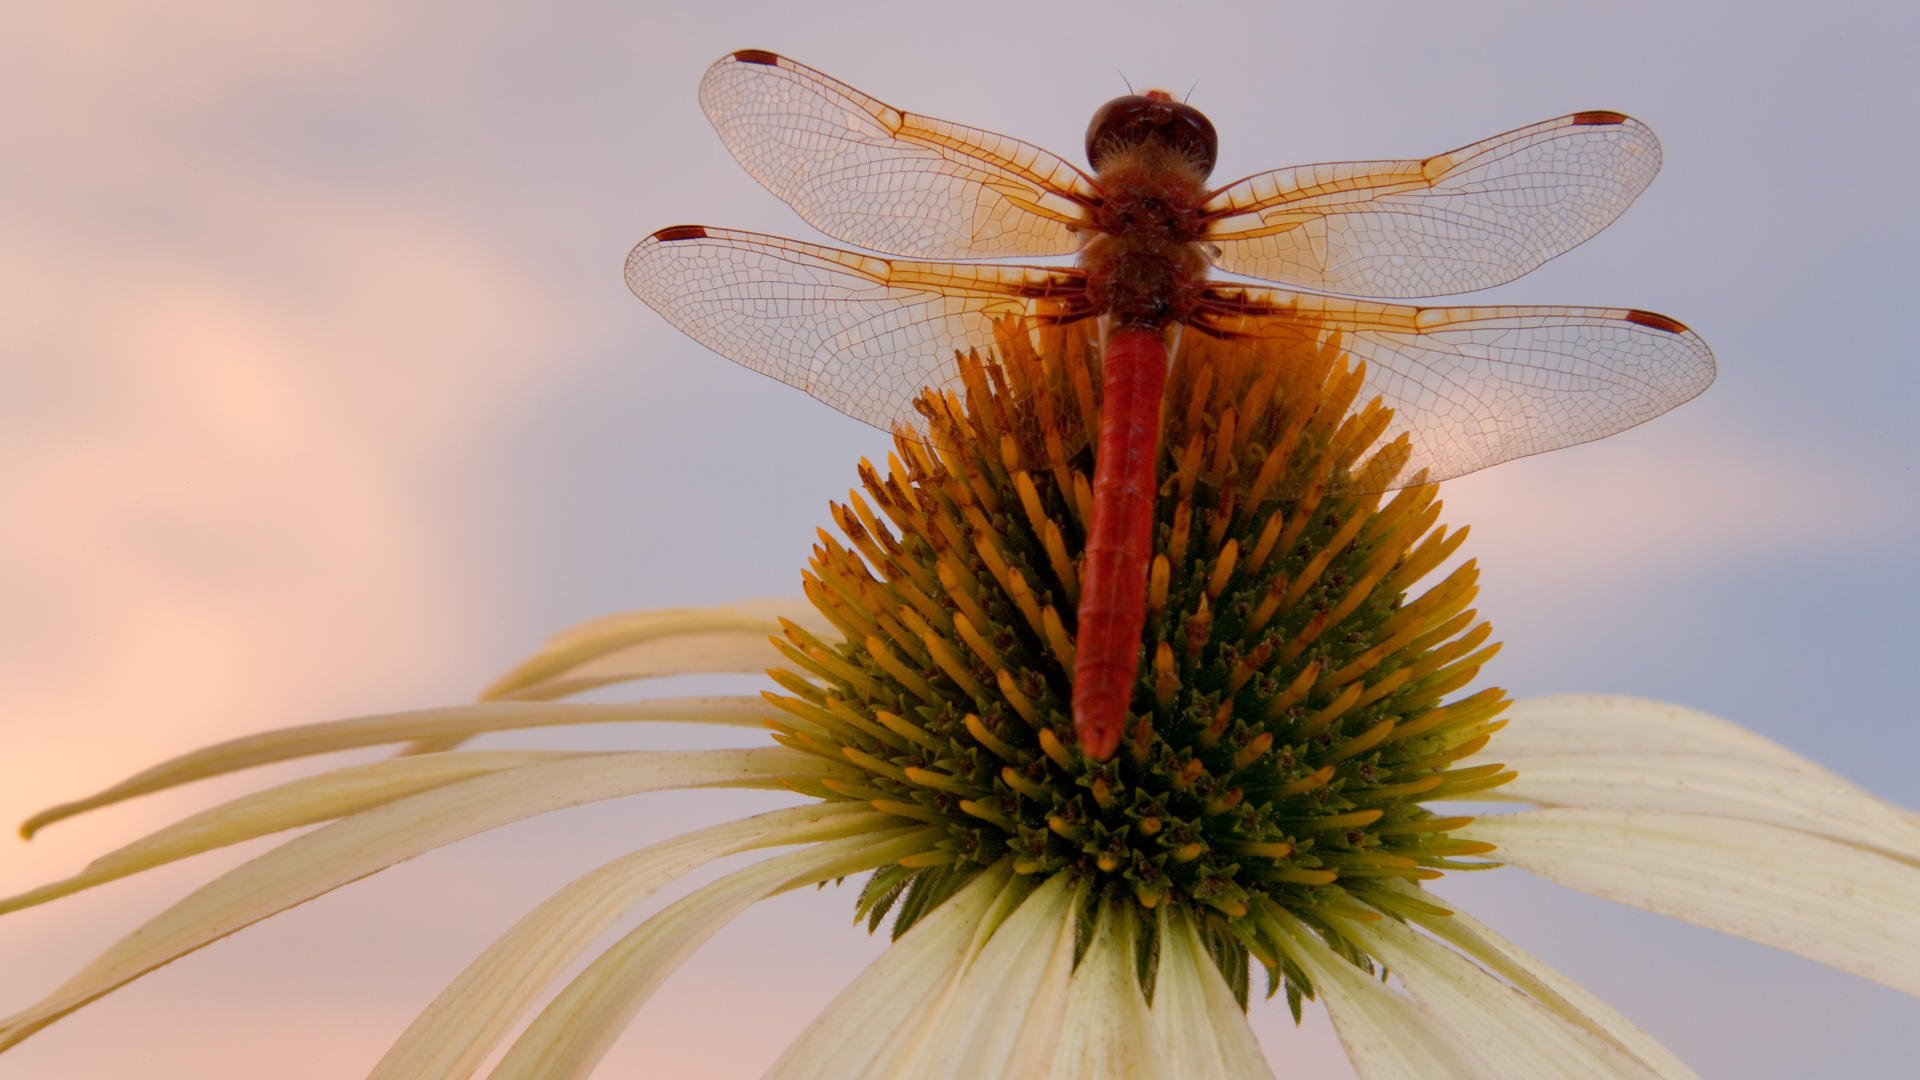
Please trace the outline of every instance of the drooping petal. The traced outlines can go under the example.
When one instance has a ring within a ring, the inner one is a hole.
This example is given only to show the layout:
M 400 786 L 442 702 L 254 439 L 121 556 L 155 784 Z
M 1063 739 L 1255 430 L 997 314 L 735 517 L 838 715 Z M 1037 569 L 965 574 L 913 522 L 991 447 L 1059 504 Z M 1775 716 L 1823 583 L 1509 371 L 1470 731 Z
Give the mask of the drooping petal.
M 1617 695 L 1559 694 L 1514 701 L 1503 716 L 1508 723 L 1492 746 L 1499 751 L 1532 755 L 1569 748 L 1602 752 L 1675 753 L 1704 753 L 1756 760 L 1823 774 L 1827 771 L 1771 741 L 1733 723 L 1696 710 L 1661 701 Z
M 1217 1077 L 1272 1077 L 1272 1070 L 1237 1001 L 1200 939 L 1190 915 L 1164 904 L 1159 911 L 1160 957 L 1151 1012 L 1168 1057 L 1181 1075 Z
M 1019 890 L 1005 864 L 996 864 L 922 919 L 866 969 L 796 1039 L 769 1071 L 768 1077 L 827 1080 L 864 1075 L 898 1051 L 904 1036 L 913 1034 L 960 977 L 979 944 L 984 922 L 1001 902 L 1010 885 Z
M 824 630 L 827 621 L 804 600 L 768 600 L 704 608 L 645 610 L 596 618 L 557 633 L 540 650 L 481 692 L 482 702 L 549 701 L 609 685 L 670 675 L 758 673 L 780 658 L 769 637 L 779 631 L 781 617 Z M 455 730 L 423 737 L 402 751 L 410 755 L 454 749 L 470 737 Z
M 420 739 L 452 737 L 454 742 L 483 733 L 554 726 L 608 723 L 661 722 L 759 726 L 770 711 L 763 700 L 752 695 L 651 700 L 622 704 L 498 703 L 407 711 L 287 727 L 225 741 L 167 760 L 90 796 L 42 811 L 20 827 L 27 838 L 50 823 L 87 811 L 196 780 L 301 757 Z
M 1554 808 L 1480 818 L 1457 834 L 1497 844 L 1501 860 L 1559 883 L 1790 951 L 1920 996 L 1920 869 L 1862 848 L 1791 829 L 1716 816 Z
M 876 837 L 856 837 L 824 842 L 771 858 L 705 886 L 663 910 L 609 948 L 561 991 L 514 1043 L 492 1075 L 499 1080 L 561 1080 L 588 1075 L 653 990 L 712 935 L 754 903 L 782 891 L 872 869 L 926 849 L 940 831 L 907 828 Z
M 1645 699 L 1565 695 L 1519 702 L 1508 712 L 1509 726 L 1485 753 L 1518 771 L 1519 777 L 1501 790 L 1500 796 L 1551 806 L 1719 815 L 1810 832 L 1920 864 L 1920 815 L 1881 800 L 1823 768 L 1759 736 L 1707 714 Z
M 391 759 L 338 769 L 316 776 L 302 778 L 241 797 L 193 815 L 93 860 L 81 873 L 0 901 L 0 914 L 25 908 L 199 853 L 292 828 L 338 818 L 443 785 L 512 768 L 587 756 L 579 752 L 502 750 Z
M 1656 1076 L 1652 1069 L 1614 1044 L 1575 1024 L 1508 984 L 1445 945 L 1396 921 L 1386 919 L 1347 926 L 1348 935 L 1385 961 L 1415 999 L 1484 1061 L 1486 1078 L 1587 1080 Z
M 807 600 L 796 598 L 750 602 L 716 607 L 636 611 L 597 618 L 562 631 L 482 692 L 482 700 L 548 700 L 623 681 L 689 673 L 757 673 L 780 659 L 768 638 L 779 631 L 778 619 L 787 618 L 819 633 L 829 632 L 829 625 Z
M 1488 1065 L 1479 1059 L 1440 1018 L 1374 977 L 1369 977 L 1283 912 L 1274 916 L 1287 934 L 1288 955 L 1307 975 L 1324 1005 L 1360 1080 L 1482 1080 L 1490 1074 Z
M 652 790 L 716 785 L 773 786 L 783 777 L 820 775 L 824 770 L 819 760 L 774 747 L 754 750 L 616 753 L 524 767 L 450 784 L 374 808 L 297 837 L 208 883 L 126 936 L 43 1000 L 0 1022 L 0 1048 L 12 1045 L 69 1012 L 135 978 L 241 928 L 410 857 L 491 828 L 553 810 Z
M 1042 1075 L 1053 1059 L 1074 966 L 1075 924 L 1083 890 L 1075 887 L 1069 874 L 1059 873 L 1031 892 L 996 926 L 984 920 L 970 960 L 936 1005 L 918 1014 L 909 1039 L 894 1041 L 911 1051 L 884 1057 L 887 1075 L 965 1080 L 973 1077 Z M 846 1073 L 819 1072 L 822 1080 Z
M 1145 1079 L 1180 1076 L 1168 1059 L 1139 984 L 1135 961 L 1135 932 L 1132 912 L 1124 907 L 1103 906 L 1092 940 L 1070 982 L 1067 1003 L 1051 1068 L 1044 1074 L 1061 1080 L 1111 1080 L 1118 1077 Z
M 1698 754 L 1565 753 L 1536 756 L 1501 754 L 1503 761 L 1520 774 L 1503 793 L 1544 806 L 1712 815 L 1798 830 L 1844 843 L 1855 844 L 1910 863 L 1920 864 L 1920 821 L 1845 782 L 1774 764 Z
M 1432 915 L 1416 911 L 1412 916 L 1420 925 L 1506 979 L 1566 1019 L 1611 1042 L 1647 1066 L 1659 1077 L 1688 1080 L 1696 1075 L 1667 1048 L 1584 988 L 1456 908 L 1450 915 Z
M 703 829 L 630 853 L 569 884 L 529 912 L 471 963 L 409 1026 L 369 1077 L 399 1080 L 468 1076 L 553 978 L 600 934 L 642 901 L 686 872 L 713 859 L 756 848 L 815 842 L 882 830 L 896 821 L 854 804 L 812 804 L 775 811 Z

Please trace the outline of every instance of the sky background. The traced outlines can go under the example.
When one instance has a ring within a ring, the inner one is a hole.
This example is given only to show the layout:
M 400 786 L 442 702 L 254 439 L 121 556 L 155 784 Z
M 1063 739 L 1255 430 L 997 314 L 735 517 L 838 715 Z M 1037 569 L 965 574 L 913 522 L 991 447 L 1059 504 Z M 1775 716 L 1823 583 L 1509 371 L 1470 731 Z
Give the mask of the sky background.
M 1914 613 L 1920 594 L 1913 252 L 1920 249 L 1912 57 L 1920 20 L 1905 3 L 1068 5 L 1065 4 L 617 4 L 39 5 L 14 11 L 0 60 L 0 587 L 0 817 L 11 822 L 184 749 L 262 727 L 459 701 L 560 627 L 606 611 L 792 594 L 814 532 L 883 435 L 701 350 L 628 295 L 619 272 L 627 248 L 656 227 L 691 221 L 817 238 L 729 160 L 693 97 L 705 64 L 737 47 L 781 50 L 904 108 L 1002 131 L 1077 158 L 1087 116 L 1130 81 L 1187 91 L 1222 132 L 1221 180 L 1290 163 L 1430 154 L 1577 108 L 1618 108 L 1649 122 L 1665 142 L 1665 171 L 1621 221 L 1575 252 L 1475 301 L 1633 305 L 1680 317 L 1715 347 L 1722 374 L 1706 396 L 1640 430 L 1450 483 L 1445 520 L 1472 524 L 1486 614 L 1507 649 L 1485 674 L 1518 695 L 1585 689 L 1659 696 L 1735 719 L 1895 800 L 1920 804 Z M 492 937 L 552 889 L 621 852 L 755 805 L 737 795 L 641 798 L 549 816 L 421 858 L 214 945 L 52 1027 L 0 1060 L 0 1076 L 331 1077 L 363 1073 L 418 1009 Z M 1911 1065 L 1912 999 L 1807 962 L 1505 872 L 1441 882 L 1441 891 L 1597 991 L 1711 1077 L 1877 1076 Z M 613 1051 L 607 1074 L 753 1076 L 881 945 L 848 926 L 854 890 L 793 895 L 755 909 L 672 980 Z M 216 854 L 0 921 L 0 1012 L 26 1005 L 125 931 L 256 848 Z M 264 780 L 253 773 L 86 816 L 26 844 L 0 839 L 0 891 L 68 874 L 100 851 Z M 1284 1076 L 1342 1075 L 1345 1066 L 1323 1022 L 1296 1031 L 1275 1002 L 1253 1016 Z M 702 746 L 708 735 L 661 731 L 647 745 Z

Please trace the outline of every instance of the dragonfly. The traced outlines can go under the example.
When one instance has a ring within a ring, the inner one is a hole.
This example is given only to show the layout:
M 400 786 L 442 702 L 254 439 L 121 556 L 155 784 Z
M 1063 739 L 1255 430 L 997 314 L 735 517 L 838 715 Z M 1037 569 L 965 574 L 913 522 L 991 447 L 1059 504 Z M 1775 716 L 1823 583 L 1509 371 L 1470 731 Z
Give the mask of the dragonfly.
M 1363 397 L 1379 395 L 1413 445 L 1405 474 L 1435 481 L 1616 433 L 1684 403 L 1713 381 L 1715 360 L 1702 338 L 1668 316 L 1624 307 L 1416 306 L 1389 302 L 1477 291 L 1512 280 L 1586 240 L 1615 219 L 1649 183 L 1661 164 L 1660 144 L 1647 126 L 1617 111 L 1584 111 L 1536 123 L 1428 158 L 1294 165 L 1210 188 L 1218 135 L 1204 113 L 1160 90 L 1120 96 L 1097 109 L 1086 131 L 1086 170 L 1040 147 L 1000 134 L 901 110 L 772 51 L 740 50 L 720 59 L 703 75 L 698 98 L 726 147 L 749 173 L 820 232 L 865 250 L 851 251 L 745 231 L 685 224 L 655 231 L 629 253 L 625 280 L 640 299 L 705 347 L 885 430 L 921 427 L 915 397 L 957 383 L 956 350 L 991 354 L 996 321 L 1013 314 L 1056 324 L 1091 319 L 1101 335 L 1101 408 L 1076 623 L 1071 705 L 1077 744 L 1095 762 L 1114 754 L 1129 716 L 1144 629 L 1161 403 L 1172 337 L 1189 330 L 1224 337 L 1299 334 L 1303 324 L 1337 329 L 1345 350 L 1366 363 Z M 1071 266 L 921 261 L 1073 256 Z M 1294 287 L 1270 288 L 1213 278 L 1213 269 Z

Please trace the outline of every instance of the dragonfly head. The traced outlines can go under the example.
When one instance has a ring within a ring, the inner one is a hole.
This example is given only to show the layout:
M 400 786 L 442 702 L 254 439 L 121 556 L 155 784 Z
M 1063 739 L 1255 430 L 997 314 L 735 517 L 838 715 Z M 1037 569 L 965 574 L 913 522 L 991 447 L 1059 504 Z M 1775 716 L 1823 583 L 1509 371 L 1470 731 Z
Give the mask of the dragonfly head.
M 1213 125 L 1199 110 L 1175 100 L 1166 91 L 1152 90 L 1144 94 L 1130 94 L 1110 100 L 1096 111 L 1089 125 L 1086 138 L 1087 159 L 1097 173 L 1114 153 L 1154 140 L 1178 152 L 1198 167 L 1202 177 L 1211 172 L 1217 158 L 1217 136 Z

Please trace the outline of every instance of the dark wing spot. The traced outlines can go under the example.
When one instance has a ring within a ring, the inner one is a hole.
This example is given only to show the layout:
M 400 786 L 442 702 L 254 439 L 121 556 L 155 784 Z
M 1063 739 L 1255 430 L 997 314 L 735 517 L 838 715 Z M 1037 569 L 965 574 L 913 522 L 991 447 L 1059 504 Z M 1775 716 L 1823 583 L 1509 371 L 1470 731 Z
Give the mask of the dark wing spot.
M 693 225 L 681 225 L 660 229 L 653 234 L 652 238 L 662 243 L 696 239 L 705 239 L 708 235 L 706 230 L 703 226 Z
M 1595 126 L 1616 125 L 1626 122 L 1629 118 L 1623 113 L 1607 110 L 1581 111 L 1572 115 L 1571 119 L 1574 125 Z
M 777 65 L 780 57 L 771 51 L 754 49 L 746 49 L 736 51 L 730 55 L 738 62 L 768 65 Z
M 1625 319 L 1630 322 L 1675 334 L 1685 333 L 1688 329 L 1685 325 L 1667 316 L 1652 312 L 1634 309 L 1626 311 Z

